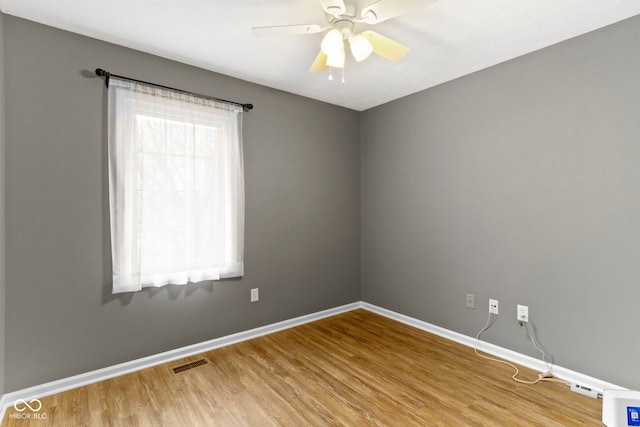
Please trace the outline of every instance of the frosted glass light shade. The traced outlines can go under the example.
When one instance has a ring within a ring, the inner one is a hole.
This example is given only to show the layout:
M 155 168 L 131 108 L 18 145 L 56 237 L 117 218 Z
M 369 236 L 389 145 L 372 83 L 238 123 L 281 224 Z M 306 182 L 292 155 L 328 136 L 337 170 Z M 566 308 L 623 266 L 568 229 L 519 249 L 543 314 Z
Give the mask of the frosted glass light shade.
M 345 52 L 343 47 L 339 51 L 331 55 L 328 55 L 326 63 L 327 66 L 332 67 L 339 68 L 343 68 L 345 63 Z
M 349 38 L 349 42 L 352 53 L 355 59 L 359 62 L 367 58 L 373 51 L 373 47 L 367 38 L 360 34 L 357 34 Z
M 321 49 L 323 53 L 330 57 L 331 56 L 338 53 L 342 49 L 344 49 L 344 45 L 343 36 L 341 31 L 337 29 L 332 29 L 326 34 L 321 43 Z

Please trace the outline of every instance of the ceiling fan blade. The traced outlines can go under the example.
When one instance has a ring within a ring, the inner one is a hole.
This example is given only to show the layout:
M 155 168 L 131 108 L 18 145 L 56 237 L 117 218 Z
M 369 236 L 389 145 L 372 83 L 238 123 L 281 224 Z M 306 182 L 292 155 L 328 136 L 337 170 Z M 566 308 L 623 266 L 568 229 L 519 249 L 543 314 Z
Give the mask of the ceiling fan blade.
M 409 48 L 393 40 L 373 31 L 365 31 L 360 33 L 369 40 L 373 48 L 373 52 L 386 59 L 394 62 L 400 60 L 409 53 Z
M 417 8 L 422 7 L 437 1 L 438 0 L 377 0 L 364 7 L 361 12 L 361 17 L 369 24 L 375 24 L 393 18 Z
M 326 28 L 316 24 L 303 24 L 301 25 L 288 25 L 274 26 L 252 27 L 252 33 L 256 36 L 260 37 L 267 36 L 285 36 L 316 33 L 321 32 Z
M 309 72 L 322 72 L 327 70 L 330 68 L 326 64 L 328 58 L 326 54 L 321 51 L 320 51 L 309 70 Z
M 318 0 L 323 10 L 328 14 L 335 16 L 343 15 L 346 11 L 346 7 L 343 0 Z

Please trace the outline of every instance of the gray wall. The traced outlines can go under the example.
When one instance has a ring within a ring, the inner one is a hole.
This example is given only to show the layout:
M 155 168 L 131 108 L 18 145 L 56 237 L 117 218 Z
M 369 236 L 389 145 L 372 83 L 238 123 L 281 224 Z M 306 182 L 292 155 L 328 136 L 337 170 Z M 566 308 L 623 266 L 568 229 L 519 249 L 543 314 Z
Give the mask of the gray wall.
M 516 303 L 528 305 L 538 339 L 559 365 L 630 388 L 640 389 L 640 375 L 638 330 L 640 307 L 640 102 L 640 16 L 362 113 L 361 124 L 362 299 L 473 337 L 486 323 L 489 297 L 500 300 L 499 320 L 484 336 L 488 341 L 533 356 L 539 356 L 516 323 Z M 476 310 L 465 309 L 465 293 L 476 294 Z
M 4 163 L 5 141 L 4 108 L 4 42 L 4 16 L 0 11 L 0 395 L 4 394 L 4 373 L 5 359 L 4 355 L 5 319 L 5 253 L 4 244 L 5 240 L 4 217 L 5 210 L 4 197 L 5 166 Z
M 5 42 L 5 62 L 6 132 L 6 267 L 5 312 L 5 352 L 0 351 L 0 392 L 8 392 L 361 299 L 472 336 L 485 324 L 488 297 L 500 299 L 500 318 L 485 336 L 488 341 L 537 357 L 515 322 L 515 303 L 527 304 L 539 339 L 559 365 L 639 390 L 637 302 L 640 298 L 640 226 L 639 169 L 640 57 L 635 42 L 640 38 L 638 17 L 360 114 L 0 14 L 0 40 Z M 106 177 L 105 88 L 89 71 L 98 68 L 225 98 L 253 102 L 257 108 L 244 116 L 247 201 L 246 276 L 241 279 L 148 290 L 130 295 L 111 296 Z M 476 294 L 476 310 L 464 308 L 464 293 Z M 249 304 L 249 288 L 260 287 L 261 302 Z M 326 128 L 341 131 L 326 138 Z
M 359 113 L 252 84 L 171 61 L 11 17 L 4 16 L 6 68 L 6 227 L 6 363 L 5 392 L 11 391 L 359 300 Z M 110 295 L 110 255 L 106 169 L 106 92 L 102 81 L 89 73 L 98 66 L 116 73 L 223 98 L 255 103 L 255 109 L 244 116 L 246 204 L 245 276 L 240 280 L 209 282 L 183 287 L 173 286 L 117 296 Z M 260 302 L 249 303 L 250 289 L 260 287 Z M 341 130 L 328 136 L 327 129 Z

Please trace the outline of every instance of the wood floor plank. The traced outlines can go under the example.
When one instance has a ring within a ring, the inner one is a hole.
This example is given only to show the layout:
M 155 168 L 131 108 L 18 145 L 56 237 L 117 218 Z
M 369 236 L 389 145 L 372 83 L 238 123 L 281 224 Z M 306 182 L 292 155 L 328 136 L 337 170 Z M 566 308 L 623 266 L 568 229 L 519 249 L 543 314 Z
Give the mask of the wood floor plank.
M 10 407 L 2 423 L 3 427 L 54 426 L 372 426 L 601 426 L 601 402 L 572 392 L 564 384 L 546 382 L 528 386 L 512 381 L 512 368 L 477 357 L 470 348 L 364 310 L 356 310 L 308 324 L 94 384 L 41 399 L 46 419 L 18 419 L 10 417 L 17 412 Z M 207 364 L 176 374 L 172 368 L 206 358 Z M 521 367 L 521 377 L 535 379 L 537 373 Z

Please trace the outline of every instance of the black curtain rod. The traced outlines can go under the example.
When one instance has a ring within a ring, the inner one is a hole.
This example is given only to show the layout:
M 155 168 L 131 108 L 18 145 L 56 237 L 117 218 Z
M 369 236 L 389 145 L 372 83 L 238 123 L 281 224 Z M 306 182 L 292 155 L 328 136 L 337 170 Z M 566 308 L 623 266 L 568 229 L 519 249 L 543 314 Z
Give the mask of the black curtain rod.
M 109 85 L 109 80 L 111 76 L 122 79 L 145 84 L 182 93 L 196 96 L 201 97 L 212 100 L 217 101 L 228 103 L 236 105 L 243 107 L 243 111 L 249 111 L 253 109 L 253 104 L 247 103 L 240 103 L 222 99 L 200 94 L 193 92 L 178 89 L 153 83 L 131 78 L 118 75 L 108 72 L 100 68 L 96 68 L 95 73 L 97 76 L 105 78 L 105 84 L 108 89 Z

